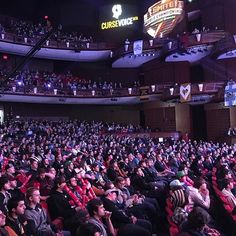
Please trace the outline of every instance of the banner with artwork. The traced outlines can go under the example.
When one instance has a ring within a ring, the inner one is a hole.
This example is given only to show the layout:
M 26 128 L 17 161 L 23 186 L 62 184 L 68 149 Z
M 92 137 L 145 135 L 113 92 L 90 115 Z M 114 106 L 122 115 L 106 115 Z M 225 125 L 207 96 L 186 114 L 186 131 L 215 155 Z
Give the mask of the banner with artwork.
M 143 50 L 143 40 L 137 40 L 139 41 L 134 41 L 133 46 L 133 51 L 134 55 L 138 55 L 142 54 Z
M 181 84 L 180 89 L 180 102 L 182 102 L 182 103 L 191 101 L 191 83 L 184 83 L 186 84 Z
M 230 81 L 226 86 L 225 88 L 224 99 L 224 105 L 228 107 L 233 106 L 235 106 L 236 104 L 236 83 L 234 81 Z

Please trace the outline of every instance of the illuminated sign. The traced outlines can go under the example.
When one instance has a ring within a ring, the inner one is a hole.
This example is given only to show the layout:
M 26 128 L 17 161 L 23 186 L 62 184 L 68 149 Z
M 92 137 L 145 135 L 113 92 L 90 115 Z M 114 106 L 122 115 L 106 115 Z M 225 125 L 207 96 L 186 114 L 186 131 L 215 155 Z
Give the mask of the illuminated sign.
M 112 29 L 117 28 L 124 27 L 132 25 L 136 21 L 138 21 L 138 16 L 134 16 L 124 17 L 122 18 L 123 11 L 122 9 L 122 5 L 118 4 L 114 5 L 113 5 L 111 9 L 113 19 L 114 17 L 115 19 L 116 20 L 112 19 L 107 21 L 101 22 L 100 26 L 102 30 Z
M 184 3 L 183 1 L 175 0 L 161 0 L 150 7 L 149 6 L 148 11 L 144 16 L 144 27 L 146 32 L 153 37 L 161 37 L 169 34 L 179 22 L 183 19 L 184 15 Z

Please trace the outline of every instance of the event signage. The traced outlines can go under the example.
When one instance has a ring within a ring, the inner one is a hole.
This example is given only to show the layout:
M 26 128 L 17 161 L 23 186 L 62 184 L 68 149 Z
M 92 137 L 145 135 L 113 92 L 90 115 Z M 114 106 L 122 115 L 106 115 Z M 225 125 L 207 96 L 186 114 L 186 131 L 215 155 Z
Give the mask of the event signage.
M 228 83 L 225 88 L 224 99 L 224 104 L 226 107 L 235 106 L 236 104 L 236 83 L 232 81 L 228 82 Z
M 191 101 L 191 84 L 189 83 L 184 83 L 186 84 L 181 84 L 180 89 L 180 101 L 183 102 L 187 102 Z
M 174 28 L 184 17 L 184 1 L 176 0 L 162 0 L 149 7 L 147 12 L 144 16 L 144 30 L 150 35 L 154 38 L 157 37 L 162 37 L 169 34 Z
M 116 4 L 111 7 L 112 19 L 111 19 L 107 21 L 101 22 L 100 26 L 102 30 L 105 30 L 117 28 L 129 26 L 133 25 L 135 21 L 138 21 L 138 16 L 122 16 L 124 15 L 123 6 L 119 4 Z

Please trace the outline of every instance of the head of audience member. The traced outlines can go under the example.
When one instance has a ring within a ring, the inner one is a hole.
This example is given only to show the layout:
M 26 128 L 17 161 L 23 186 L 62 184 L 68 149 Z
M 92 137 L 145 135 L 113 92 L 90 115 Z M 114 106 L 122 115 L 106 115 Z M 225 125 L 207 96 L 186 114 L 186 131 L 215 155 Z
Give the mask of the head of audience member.
M 200 179 L 196 179 L 194 182 L 194 187 L 200 191 L 204 191 L 208 188 L 207 187 L 206 181 L 202 178 L 198 178 Z
M 7 204 L 8 214 L 13 218 L 17 218 L 25 213 L 25 210 L 26 208 L 24 199 L 20 198 L 10 198 Z
M 1 176 L 0 179 L 0 191 L 6 191 L 10 190 L 10 182 L 7 176 L 3 175 L 5 176 Z
M 14 175 L 16 171 L 15 172 L 15 168 L 13 164 L 12 163 L 8 163 L 10 164 L 7 164 L 5 168 L 7 176 L 8 175 Z
M 116 188 L 121 189 L 123 189 L 124 188 L 126 183 L 125 184 L 125 179 L 122 177 L 120 176 L 115 179 L 115 184 Z
M 230 191 L 234 188 L 234 185 L 233 180 L 229 179 L 223 179 L 221 185 L 222 185 L 222 189 L 226 189 Z
M 62 175 L 57 177 L 56 176 L 54 183 L 54 189 L 59 192 L 63 192 L 63 190 L 66 184 L 66 178 Z
M 34 207 L 38 204 L 40 203 L 40 192 L 37 188 L 31 187 L 27 189 L 26 196 L 27 203 L 28 203 L 30 207 Z
M 103 205 L 103 202 L 99 199 L 95 198 L 91 200 L 90 200 L 87 205 L 87 209 L 89 213 L 90 217 L 92 217 L 99 218 L 99 219 L 105 216 L 105 209 Z

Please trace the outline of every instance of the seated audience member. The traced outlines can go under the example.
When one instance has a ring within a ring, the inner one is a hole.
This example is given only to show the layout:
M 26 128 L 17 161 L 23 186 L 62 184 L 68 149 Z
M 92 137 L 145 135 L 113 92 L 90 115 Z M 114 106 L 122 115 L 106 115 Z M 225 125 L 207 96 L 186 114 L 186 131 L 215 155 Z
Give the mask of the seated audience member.
M 188 177 L 188 168 L 186 167 L 184 167 L 184 170 L 180 171 L 177 172 L 177 176 L 180 181 L 184 183 L 185 183 L 186 186 L 193 186 L 194 182 L 191 178 Z
M 51 193 L 49 198 L 47 200 L 48 207 L 51 219 L 53 220 L 59 217 L 63 218 L 64 225 L 66 230 L 68 230 L 73 234 L 81 223 L 85 220 L 86 214 L 80 207 L 72 207 L 69 202 L 69 196 L 64 192 L 64 188 L 66 184 L 66 180 L 64 176 L 60 176 L 55 179 L 54 188 Z
M 184 208 L 187 203 L 188 203 L 188 199 L 187 192 L 183 187 L 184 183 L 182 183 L 178 180 L 173 180 L 170 184 L 170 201 L 172 202 L 174 209 L 178 207 L 180 207 Z
M 76 236 L 102 236 L 102 233 L 101 235 L 99 227 L 94 224 L 90 223 L 83 223 L 85 224 L 81 224 L 76 232 Z
M 181 232 L 182 231 L 179 235 L 180 236 L 209 236 L 211 235 L 218 236 L 222 235 L 215 229 L 211 228 L 206 224 L 208 224 L 210 220 L 209 216 L 206 211 L 199 207 L 195 207 L 188 216 L 187 221 L 183 223 L 181 227 L 182 228 Z
M 190 186 L 188 187 L 189 193 L 189 205 L 202 207 L 203 208 L 207 210 L 210 208 L 210 202 L 211 204 L 209 193 L 209 189 L 208 191 L 207 185 L 205 181 L 205 180 L 200 178 L 195 180 L 193 188 L 192 186 Z
M 27 203 L 27 207 L 25 211 L 25 216 L 28 221 L 30 224 L 31 231 L 34 236 L 52 236 L 56 235 L 51 226 L 48 222 L 47 216 L 45 210 L 41 208 L 40 203 L 40 193 L 38 189 L 32 187 L 27 190 L 26 195 Z
M 105 209 L 101 200 L 97 199 L 93 199 L 88 202 L 87 207 L 88 213 L 89 211 L 90 219 L 87 221 L 97 226 L 100 230 L 101 235 L 106 236 L 110 235 L 111 236 L 115 236 L 116 234 L 113 225 L 111 221 L 111 212 L 105 211 Z
M 235 208 L 236 206 L 236 198 L 234 194 L 233 195 L 232 190 L 234 187 L 233 181 L 228 179 L 224 179 L 226 180 L 222 181 L 222 186 L 223 188 L 222 193 L 225 197 L 232 208 Z
M 3 208 L 7 209 L 6 206 L 8 202 L 11 197 L 11 193 L 10 195 L 9 191 L 11 187 L 10 186 L 10 182 L 6 176 L 1 176 L 0 179 L 0 207 L 5 207 Z
M 0 208 L 0 235 L 3 236 L 9 236 L 9 235 L 5 228 L 4 227 L 6 223 L 6 215 L 5 210 L 4 208 Z
M 46 200 L 48 197 L 50 193 L 53 186 L 53 175 L 50 174 L 46 172 L 47 171 L 43 168 L 40 168 L 39 171 L 38 177 L 36 178 L 34 183 L 33 185 L 38 187 L 40 191 L 40 194 L 41 200 Z
M 105 193 L 105 197 L 103 200 L 104 206 L 107 211 L 112 212 L 111 219 L 114 226 L 116 228 L 121 231 L 124 226 L 126 228 L 126 232 L 128 231 L 130 234 L 130 236 L 137 235 L 133 232 L 137 231 L 141 233 L 146 236 L 151 234 L 151 225 L 149 221 L 138 219 L 136 217 L 132 216 L 128 216 L 125 211 L 118 208 L 117 203 L 116 205 L 117 201 L 118 190 L 114 189 L 107 189 Z M 131 225 L 130 227 L 128 226 Z
M 28 236 L 32 235 L 32 231 L 31 233 L 30 228 L 29 222 L 25 219 L 24 215 L 26 207 L 25 204 L 24 200 L 23 200 L 19 198 L 10 198 L 7 204 L 8 214 L 7 216 L 5 229 L 6 229 L 10 236 Z

